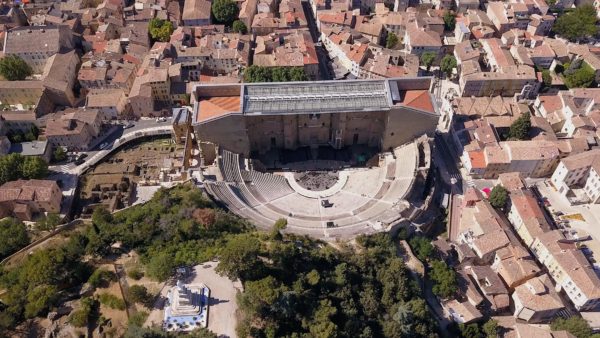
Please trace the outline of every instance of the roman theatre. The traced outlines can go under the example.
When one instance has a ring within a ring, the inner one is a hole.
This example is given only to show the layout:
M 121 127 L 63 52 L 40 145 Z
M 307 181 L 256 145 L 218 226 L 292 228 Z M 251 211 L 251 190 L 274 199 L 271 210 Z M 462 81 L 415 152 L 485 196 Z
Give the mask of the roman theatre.
M 431 77 L 363 80 L 244 84 L 201 84 L 194 88 L 194 111 L 192 124 L 201 155 L 203 186 L 212 198 L 233 212 L 252 221 L 260 228 L 270 228 L 280 217 L 288 220 L 287 231 L 322 238 L 350 238 L 358 234 L 389 230 L 399 225 L 415 221 L 431 200 L 429 170 L 431 162 L 431 136 L 437 125 L 439 116 L 435 101 L 430 93 Z

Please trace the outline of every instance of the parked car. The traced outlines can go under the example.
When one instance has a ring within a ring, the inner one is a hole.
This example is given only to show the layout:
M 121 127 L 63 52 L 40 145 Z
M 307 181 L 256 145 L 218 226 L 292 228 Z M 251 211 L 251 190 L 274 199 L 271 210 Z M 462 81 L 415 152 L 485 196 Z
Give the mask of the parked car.
M 134 124 L 130 122 L 130 123 L 127 124 L 123 126 L 123 129 L 128 129 L 134 127 Z
M 329 228 L 337 227 L 337 226 L 334 222 L 330 221 L 329 220 L 326 224 L 326 227 Z

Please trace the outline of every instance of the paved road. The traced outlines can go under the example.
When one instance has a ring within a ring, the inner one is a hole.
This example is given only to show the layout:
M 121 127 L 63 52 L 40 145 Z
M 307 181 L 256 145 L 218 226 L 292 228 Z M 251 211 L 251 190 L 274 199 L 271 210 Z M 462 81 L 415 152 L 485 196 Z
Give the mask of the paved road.
M 320 80 L 331 80 L 332 78 L 331 72 L 328 66 L 329 62 L 327 52 L 322 45 L 316 45 L 315 48 L 319 62 Z M 302 1 L 303 10 L 304 10 L 309 30 L 314 44 L 318 43 L 318 40 L 320 36 L 320 32 L 319 32 L 316 24 L 316 20 L 313 13 L 309 1 Z
M 435 139 L 435 151 L 434 155 L 437 160 L 437 165 L 440 170 L 442 177 L 446 183 L 451 186 L 451 192 L 461 194 L 466 188 L 466 184 L 463 180 L 461 173 L 457 166 L 457 159 L 454 158 L 453 153 L 449 148 L 444 137 L 440 134 L 436 134 Z
M 134 126 L 130 128 L 124 129 L 123 126 L 119 126 L 113 131 L 102 139 L 96 142 L 97 145 L 91 151 L 85 152 L 88 155 L 85 162 L 78 166 L 73 162 L 65 163 L 58 165 L 50 166 L 49 169 L 57 173 L 61 173 L 73 175 L 79 175 L 86 169 L 107 155 L 113 150 L 121 145 L 126 140 L 143 136 L 148 133 L 165 131 L 171 128 L 171 122 L 169 117 L 166 122 L 158 122 L 154 119 L 147 119 L 134 122 Z M 105 143 L 109 143 L 108 147 L 102 150 L 98 148 Z

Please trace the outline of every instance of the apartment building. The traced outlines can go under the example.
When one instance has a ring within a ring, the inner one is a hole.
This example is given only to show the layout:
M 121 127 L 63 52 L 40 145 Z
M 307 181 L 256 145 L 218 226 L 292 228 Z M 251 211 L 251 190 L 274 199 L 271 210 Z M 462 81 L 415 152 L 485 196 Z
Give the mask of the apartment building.
M 465 167 L 473 177 L 492 178 L 497 178 L 499 174 L 509 172 L 518 172 L 522 174 L 526 177 L 544 177 L 549 175 L 558 163 L 560 152 L 558 147 L 554 142 L 543 140 L 530 140 L 526 141 L 506 141 L 487 145 L 479 149 L 465 149 L 461 158 Z
M 530 323 L 545 323 L 549 322 L 555 318 L 559 312 L 565 308 L 558 293 L 554 289 L 553 285 L 547 274 L 530 279 L 523 284 L 516 287 L 511 297 L 514 305 L 514 317 Z
M 412 54 L 420 55 L 426 52 L 440 53 L 442 46 L 442 42 L 440 34 L 434 30 L 426 30 L 426 29 L 417 27 L 415 22 L 414 24 L 410 24 L 406 29 L 404 39 L 406 51 Z
M 292 32 L 287 32 L 273 33 L 266 36 L 257 36 L 255 40 L 255 48 L 253 60 L 253 64 L 262 67 L 292 67 L 303 68 L 308 77 L 313 80 L 318 79 L 319 75 L 319 63 L 315 47 L 309 32 L 296 30 Z
M 527 29 L 529 22 L 529 9 L 524 3 L 492 1 L 487 4 L 487 15 L 493 23 L 497 31 L 502 34 L 513 28 L 524 30 Z
M 46 93 L 49 97 L 56 105 L 67 106 L 74 106 L 76 99 L 73 89 L 76 83 L 77 73 L 79 62 L 79 58 L 75 51 L 62 54 L 55 54 L 48 59 L 42 75 L 44 88 Z
M 557 289 L 563 290 L 577 309 L 581 311 L 590 311 L 597 310 L 600 306 L 600 280 L 588 260 L 572 241 L 566 240 L 559 230 L 553 230 L 540 235 L 535 240 L 531 246 L 531 250 L 540 262 L 545 266 L 556 285 Z
M 10 30 L 6 33 L 4 40 L 4 55 L 15 55 L 23 59 L 32 69 L 34 73 L 42 73 L 48 59 L 55 54 L 60 53 L 65 53 L 74 49 L 74 45 L 72 33 L 68 26 L 61 26 L 35 26 L 17 27 Z
M 507 207 L 508 212 L 507 217 L 515 230 L 522 240 L 528 247 L 532 246 L 536 238 L 551 230 L 550 225 L 545 218 L 544 213 L 540 207 L 536 198 L 530 190 L 519 189 L 510 191 L 509 201 Z
M 183 24 L 186 26 L 196 26 L 209 25 L 211 17 L 211 1 L 205 0 L 185 0 L 182 15 Z
M 551 182 L 560 194 L 566 197 L 572 193 L 571 189 L 581 189 L 589 199 L 590 203 L 600 203 L 600 149 L 592 149 L 592 150 L 569 156 L 561 160 L 551 177 Z
M 19 180 L 7 182 L 0 187 L 0 214 L 4 217 L 11 216 L 23 221 L 31 221 L 41 213 L 49 212 L 56 213 L 60 213 L 60 206 L 62 199 L 62 192 L 55 181 L 47 180 Z
M 44 134 L 49 143 L 54 147 L 62 146 L 67 148 L 71 151 L 83 151 L 88 149 L 94 139 L 99 135 L 102 124 L 102 114 L 96 110 L 70 109 L 55 114 L 47 119 Z
M 116 119 L 125 115 L 128 111 L 127 97 L 123 89 L 95 89 L 90 91 L 86 97 L 86 109 L 97 109 L 105 120 Z
M 496 72 L 483 71 L 478 62 L 471 60 L 462 63 L 461 70 L 461 74 L 459 82 L 460 91 L 460 95 L 464 97 L 474 96 L 478 97 L 485 96 L 511 96 L 516 94 L 520 94 L 525 98 L 535 97 L 540 89 L 540 85 L 533 67 L 524 65 L 520 65 L 505 67 Z

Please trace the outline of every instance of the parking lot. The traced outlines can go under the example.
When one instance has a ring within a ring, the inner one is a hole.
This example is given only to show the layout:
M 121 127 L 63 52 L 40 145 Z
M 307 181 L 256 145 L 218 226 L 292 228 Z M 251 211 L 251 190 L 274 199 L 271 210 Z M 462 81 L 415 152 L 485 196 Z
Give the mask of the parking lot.
M 578 241 L 581 250 L 594 266 L 597 272 L 600 270 L 600 227 L 598 227 L 600 216 L 600 205 L 591 204 L 577 205 L 570 205 L 566 198 L 559 194 L 548 181 L 541 181 L 535 184 L 543 199 L 542 202 L 553 218 L 556 224 L 558 229 L 562 231 L 566 238 Z

